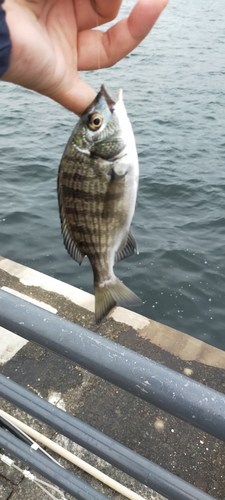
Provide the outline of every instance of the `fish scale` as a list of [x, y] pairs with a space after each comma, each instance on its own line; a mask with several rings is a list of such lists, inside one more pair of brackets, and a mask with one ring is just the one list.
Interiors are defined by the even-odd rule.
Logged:
[[103, 85], [100, 91], [93, 103], [86, 110], [78, 122], [68, 142], [60, 164], [58, 176], [58, 197], [62, 231], [65, 245], [71, 257], [81, 264], [84, 256], [88, 257], [92, 267], [94, 276], [95, 302], [95, 318], [97, 323], [101, 321], [116, 304], [127, 306], [139, 304], [141, 300], [119, 280], [115, 276], [113, 269], [114, 261], [118, 261], [132, 254], [137, 250], [136, 243], [130, 231], [130, 225], [133, 215], [136, 201], [138, 180], [138, 164], [135, 143], [132, 130], [126, 113], [121, 94], [116, 102], [109, 97]]

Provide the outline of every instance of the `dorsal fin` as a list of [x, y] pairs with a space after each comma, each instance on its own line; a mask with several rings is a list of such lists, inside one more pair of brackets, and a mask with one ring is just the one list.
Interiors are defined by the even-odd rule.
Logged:
[[[71, 233], [71, 231], [67, 223], [67, 222], [62, 203], [63, 196], [62, 198], [62, 190], [60, 186], [60, 180], [59, 182], [60, 176], [60, 169], [59, 169], [57, 185], [59, 210], [61, 225], [61, 230], [65, 247], [71, 257], [80, 265], [85, 255], [80, 251], [79, 247], [74, 239], [74, 238]], [[61, 169], [61, 164], [60, 167]]]
[[79, 249], [76, 243], [72, 238], [65, 218], [63, 215], [63, 212], [61, 212], [61, 228], [65, 247], [71, 257], [77, 262], [81, 265], [84, 255]]

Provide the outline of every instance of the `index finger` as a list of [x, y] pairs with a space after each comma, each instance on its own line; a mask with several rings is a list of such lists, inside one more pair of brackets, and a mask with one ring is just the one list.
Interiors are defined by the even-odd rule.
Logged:
[[130, 13], [129, 17], [118, 22], [107, 31], [103, 32], [94, 30], [86, 30], [78, 34], [78, 70], [92, 70], [112, 66], [129, 53], [145, 38], [155, 23], [162, 11], [170, 0], [139, 0]]

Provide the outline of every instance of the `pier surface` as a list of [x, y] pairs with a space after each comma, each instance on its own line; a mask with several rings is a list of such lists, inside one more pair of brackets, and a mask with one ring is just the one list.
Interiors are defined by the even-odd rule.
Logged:
[[[225, 443], [211, 437], [170, 415], [130, 395], [66, 360], [5, 330], [0, 327], [0, 372], [6, 376], [130, 448], [185, 480], [193, 484], [219, 500], [225, 500]], [[0, 287], [21, 297], [100, 334], [106, 337], [223, 393], [225, 392], [225, 352], [204, 343], [185, 334], [132, 312], [118, 307], [97, 328], [94, 324], [94, 299], [92, 295], [31, 269], [4, 258], [0, 257]], [[112, 477], [134, 490], [148, 500], [153, 499], [159, 500], [163, 498], [114, 468], [16, 408], [4, 400], [0, 400], [0, 407], [4, 410], [27, 423]], [[46, 500], [50, 498], [33, 483], [24, 477], [21, 472], [0, 462], [0, 500], [27, 500], [31, 498]], [[111, 498], [121, 499], [121, 497], [60, 458], [62, 464]], [[16, 465], [24, 469], [24, 465], [15, 460]]]

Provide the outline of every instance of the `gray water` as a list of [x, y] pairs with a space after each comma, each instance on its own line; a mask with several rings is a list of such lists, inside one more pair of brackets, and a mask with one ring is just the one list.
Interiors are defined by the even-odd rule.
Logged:
[[[225, 111], [225, 12], [222, 0], [171, 0], [151, 34], [134, 52], [113, 68], [84, 74], [84, 78], [97, 90], [103, 81], [112, 95], [121, 86], [124, 91], [124, 99], [135, 133], [140, 164], [140, 183], [138, 201], [132, 229], [138, 243], [140, 253], [116, 265], [116, 274], [143, 299], [143, 306], [136, 309], [137, 312], [194, 336], [225, 350], [224, 318], [225, 282], [224, 248], [225, 244]], [[0, 162], [0, 254], [88, 291], [93, 292], [92, 273], [88, 260], [79, 266], [70, 258], [63, 246], [58, 215], [56, 184], [58, 165], [65, 145], [77, 118], [71, 113], [44, 97], [8, 84], [1, 83], [0, 106], [1, 111], [0, 130], [1, 151]], [[126, 1], [122, 12], [128, 12], [133, 1]]]

